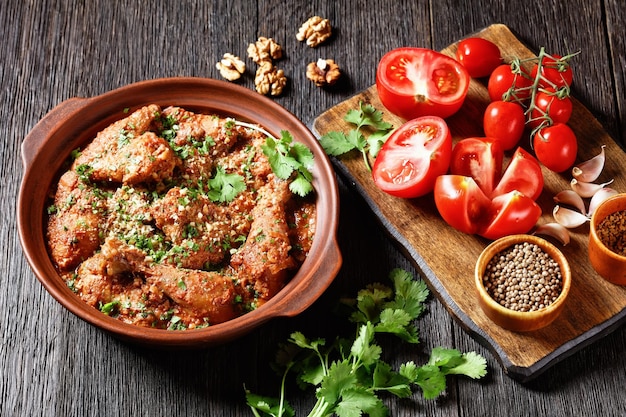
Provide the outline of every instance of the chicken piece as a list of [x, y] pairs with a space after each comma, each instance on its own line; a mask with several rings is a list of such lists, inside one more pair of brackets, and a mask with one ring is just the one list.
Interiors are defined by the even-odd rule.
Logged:
[[90, 181], [98, 182], [108, 181], [127, 184], [135, 184], [147, 181], [158, 181], [170, 177], [174, 169], [180, 162], [178, 158], [165, 139], [159, 137], [154, 133], [149, 131], [155, 118], [159, 113], [159, 106], [151, 105], [138, 110], [126, 118], [114, 123], [99, 133], [96, 137], [80, 154], [74, 162], [72, 168], [76, 169], [81, 166], [86, 166]]
[[303, 263], [311, 248], [316, 229], [316, 203], [311, 200], [303, 201], [299, 200], [295, 201], [291, 199], [287, 206], [287, 214], [288, 224], [290, 225], [289, 234], [293, 247], [292, 254], [299, 263]]
[[287, 275], [287, 271], [295, 266], [295, 261], [290, 255], [291, 246], [289, 238], [289, 228], [286, 220], [285, 205], [291, 195], [286, 181], [271, 179], [259, 192], [260, 197], [256, 206], [252, 211], [253, 220], [245, 244], [231, 257], [231, 265], [237, 272], [242, 288], [253, 287], [256, 298], [257, 305], [264, 303], [277, 293], [284, 286]]
[[184, 309], [189, 311], [191, 316], [206, 318], [210, 324], [214, 324], [229, 320], [238, 315], [235, 305], [235, 289], [232, 277], [215, 272], [185, 269], [167, 265], [155, 264], [146, 261], [145, 255], [139, 250], [116, 239], [108, 239], [103, 246], [102, 253], [108, 261], [108, 272], [116, 274], [130, 271], [144, 276], [146, 284], [156, 287]]
[[232, 230], [227, 212], [221, 207], [213, 203], [204, 194], [197, 194], [185, 188], [174, 187], [168, 191], [164, 197], [154, 202], [150, 209], [151, 214], [157, 226], [173, 244], [179, 248], [178, 253], [168, 256], [165, 262], [193, 269], [202, 269], [208, 264], [217, 265], [225, 259], [224, 242], [231, 239]]
[[178, 125], [178, 132], [173, 142], [178, 146], [192, 145], [199, 149], [198, 143], [194, 144], [189, 138], [187, 134], [188, 131], [194, 132], [191, 137], [195, 139], [200, 139], [198, 132], [203, 131], [204, 135], [201, 141], [208, 141], [205, 147], [207, 156], [211, 159], [221, 156], [226, 155], [231, 148], [236, 144], [239, 138], [240, 127], [234, 124], [232, 120], [221, 118], [216, 115], [199, 114], [177, 107], [169, 107], [163, 110], [163, 115], [174, 119]]
[[77, 293], [84, 302], [93, 307], [98, 308], [100, 305], [112, 302], [113, 286], [112, 276], [107, 273], [108, 260], [106, 256], [101, 253], [97, 253], [93, 256], [81, 263], [77, 270], [74, 288]]
[[154, 284], [176, 303], [183, 308], [208, 319], [209, 324], [221, 323], [232, 319], [239, 315], [235, 301], [236, 293], [233, 278], [216, 272], [183, 269], [167, 265], [154, 265], [142, 269], [148, 283]]
[[47, 239], [52, 258], [55, 263], [61, 271], [67, 271], [73, 269], [82, 261], [92, 256], [101, 244], [100, 236], [101, 226], [105, 223], [106, 213], [106, 199], [98, 188], [83, 183], [76, 172], [70, 170], [61, 176], [55, 195], [54, 204], [56, 212], [48, 218]]

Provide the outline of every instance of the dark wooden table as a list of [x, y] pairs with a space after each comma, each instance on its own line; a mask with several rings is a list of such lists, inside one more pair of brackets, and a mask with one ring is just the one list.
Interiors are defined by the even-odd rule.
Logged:
[[[626, 144], [626, 44], [626, 14], [620, 0], [525, 1], [519, 0], [415, 1], [406, 6], [387, 1], [231, 2], [186, 1], [34, 1], [8, 0], [0, 8], [0, 100], [4, 122], [0, 123], [1, 188], [0, 315], [0, 416], [251, 416], [244, 400], [244, 386], [264, 394], [277, 394], [277, 378], [269, 368], [276, 346], [294, 329], [314, 335], [334, 319], [327, 308], [342, 295], [352, 295], [367, 282], [384, 280], [391, 268], [402, 267], [419, 276], [419, 272], [397, 249], [349, 183], [341, 184], [340, 244], [345, 263], [333, 285], [318, 302], [298, 318], [274, 320], [241, 339], [220, 347], [193, 351], [163, 351], [141, 348], [116, 340], [66, 312], [39, 284], [23, 257], [16, 230], [15, 205], [22, 169], [19, 151], [22, 140], [39, 119], [59, 103], [72, 97], [91, 97], [133, 82], [160, 77], [187, 76], [221, 78], [214, 64], [228, 51], [245, 58], [249, 68], [255, 67], [246, 57], [246, 46], [261, 36], [272, 37], [284, 47], [285, 57], [278, 63], [290, 80], [287, 90], [275, 100], [309, 125], [322, 111], [373, 85], [376, 62], [388, 49], [409, 44], [438, 49], [493, 23], [504, 23], [535, 52], [542, 46], [556, 53], [582, 51], [574, 64], [575, 77], [573, 94], [591, 110], [618, 143]], [[626, 416], [626, 329], [622, 326], [556, 364], [533, 381], [521, 384], [506, 375], [490, 352], [466, 334], [451, 317], [435, 297], [428, 302], [428, 312], [419, 322], [422, 343], [416, 347], [387, 346], [392, 364], [412, 360], [422, 363], [434, 346], [455, 347], [463, 351], [475, 350], [488, 359], [489, 375], [480, 382], [450, 377], [446, 394], [436, 401], [425, 401], [419, 393], [407, 401], [387, 400], [393, 416], [524, 416], [533, 415]], [[306, 64], [321, 57], [334, 59], [344, 71], [344, 80], [333, 89], [319, 89], [304, 77]], [[314, 14], [330, 19], [336, 33], [328, 43], [313, 50], [295, 39], [299, 25]], [[312, 395], [290, 387], [289, 398], [300, 416], [314, 403]], [[241, 84], [253, 89], [252, 73], [249, 69]]]

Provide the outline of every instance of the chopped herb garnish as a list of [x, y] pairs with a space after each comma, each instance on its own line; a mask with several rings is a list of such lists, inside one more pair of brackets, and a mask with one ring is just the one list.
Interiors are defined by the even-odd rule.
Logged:
[[104, 304], [100, 306], [100, 311], [105, 314], [110, 316], [114, 314], [120, 306], [120, 302], [118, 300], [114, 300], [112, 301]]

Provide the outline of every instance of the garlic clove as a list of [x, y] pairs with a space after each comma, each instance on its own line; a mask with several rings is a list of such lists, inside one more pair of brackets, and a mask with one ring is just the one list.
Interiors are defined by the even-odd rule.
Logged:
[[577, 180], [583, 182], [592, 182], [596, 180], [599, 176], [604, 168], [605, 160], [605, 146], [607, 145], [602, 145], [600, 153], [592, 158], [577, 165], [572, 168], [572, 176]]
[[589, 208], [587, 215], [589, 217], [591, 217], [593, 213], [600, 204], [608, 198], [619, 193], [614, 189], [605, 187], [598, 190], [592, 197], [590, 201]]
[[554, 202], [558, 204], [567, 205], [578, 209], [582, 214], [586, 214], [585, 206], [584, 202], [582, 198], [579, 194], [572, 190], [563, 190], [557, 194], [553, 198]]
[[591, 183], [578, 181], [576, 178], [573, 178], [570, 183], [572, 190], [579, 194], [581, 197], [586, 198], [592, 197], [597, 191], [612, 183], [613, 180], [600, 184]]
[[538, 226], [536, 230], [533, 233], [533, 235], [540, 235], [549, 236], [554, 238], [561, 242], [564, 246], [570, 243], [570, 234], [567, 228], [562, 225], [558, 223], [553, 222]]
[[589, 221], [588, 217], [577, 211], [556, 205], [553, 210], [553, 216], [556, 222], [568, 229], [575, 228], [580, 226]]

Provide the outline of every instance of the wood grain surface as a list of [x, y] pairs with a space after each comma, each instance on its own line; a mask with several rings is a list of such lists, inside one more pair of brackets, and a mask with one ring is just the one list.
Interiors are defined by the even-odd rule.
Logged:
[[[533, 52], [543, 46], [556, 53], [582, 51], [573, 64], [575, 70], [573, 92], [617, 143], [626, 144], [626, 13], [622, 0], [464, 0], [420, 0], [396, 3], [385, 0], [294, 0], [287, 3], [273, 0], [184, 0], [163, 2], [156, 0], [4, 0], [0, 6], [0, 103], [3, 117], [0, 126], [0, 337], [0, 417], [235, 416], [253, 416], [244, 401], [244, 388], [267, 395], [277, 395], [280, 380], [270, 367], [278, 344], [297, 329], [311, 336], [350, 336], [354, 329], [332, 312], [339, 297], [352, 295], [365, 284], [385, 280], [390, 268], [401, 267], [420, 277], [421, 269], [381, 224], [355, 183], [342, 174], [339, 242], [345, 264], [331, 287], [315, 305], [295, 318], [274, 320], [240, 339], [216, 348], [188, 351], [169, 351], [141, 348], [117, 340], [68, 313], [40, 286], [23, 255], [16, 230], [15, 207], [22, 171], [20, 147], [25, 136], [53, 107], [74, 97], [92, 97], [140, 80], [178, 76], [221, 78], [215, 64], [227, 51], [242, 57], [249, 68], [239, 83], [253, 90], [255, 65], [246, 55], [246, 47], [260, 36], [273, 37], [284, 47], [284, 58], [277, 63], [290, 80], [283, 96], [273, 98], [308, 125], [322, 113], [374, 85], [375, 66], [382, 55], [393, 48], [412, 45], [440, 50], [461, 38], [496, 23], [504, 23]], [[602, 330], [593, 342], [558, 361], [530, 382], [521, 382], [509, 376], [491, 351], [465, 330], [436, 297], [430, 298], [425, 315], [418, 322], [421, 344], [412, 347], [383, 339], [384, 356], [394, 367], [405, 361], [425, 362], [431, 349], [440, 346], [479, 352], [488, 360], [488, 376], [479, 381], [450, 377], [445, 395], [435, 401], [424, 400], [419, 391], [406, 400], [384, 397], [393, 417], [525, 416], [626, 416], [624, 392], [626, 385], [626, 325]], [[330, 19], [335, 35], [319, 48], [309, 48], [294, 37], [300, 24], [315, 14]], [[305, 66], [321, 57], [334, 59], [344, 71], [340, 83], [332, 88], [318, 88], [305, 77]], [[306, 415], [315, 402], [314, 393], [301, 391], [292, 380], [287, 383], [287, 397], [299, 416]], [[600, 310], [606, 301], [596, 298]]]
[[[589, 228], [587, 224], [571, 231], [571, 243], [560, 248], [569, 261], [573, 277], [573, 285], [564, 311], [551, 326], [535, 331], [523, 333], [509, 331], [493, 324], [477, 304], [474, 286], [474, 269], [477, 258], [488, 243], [486, 239], [461, 233], [446, 225], [439, 215], [431, 194], [417, 199], [401, 199], [385, 194], [376, 187], [359, 153], [355, 152], [335, 159], [338, 168], [351, 180], [355, 181], [372, 209], [381, 219], [382, 223], [416, 262], [443, 303], [467, 331], [491, 346], [510, 375], [516, 378], [528, 379], [577, 348], [585, 345], [601, 334], [621, 323], [626, 316], [626, 287], [614, 285], [602, 279], [592, 268], [588, 259], [587, 245]], [[579, 139], [578, 162], [591, 158], [605, 145], [608, 158], [600, 182], [613, 179], [611, 186], [618, 190], [626, 190], [626, 177], [621, 169], [626, 163], [626, 155], [592, 115], [580, 102], [575, 101], [570, 125]], [[463, 138], [484, 136], [482, 129], [482, 116], [489, 101], [485, 80], [472, 79], [466, 100], [460, 111], [447, 120], [455, 142]], [[397, 127], [403, 121], [387, 111], [379, 101], [375, 85], [322, 113], [313, 123], [313, 131], [320, 137], [332, 131], [348, 132], [351, 127], [343, 119], [348, 110], [358, 108], [360, 102], [371, 104], [385, 113], [385, 119]], [[505, 25], [495, 24], [473, 35], [489, 39], [498, 45], [504, 57], [534, 58], [534, 54], [517, 39]], [[552, 210], [555, 205], [553, 198], [559, 191], [569, 189], [570, 173], [557, 174], [543, 167], [544, 190], [538, 201], [543, 212], [538, 224], [553, 223]], [[441, 51], [454, 57], [456, 43]], [[525, 136], [519, 144], [527, 148], [529, 139]]]

